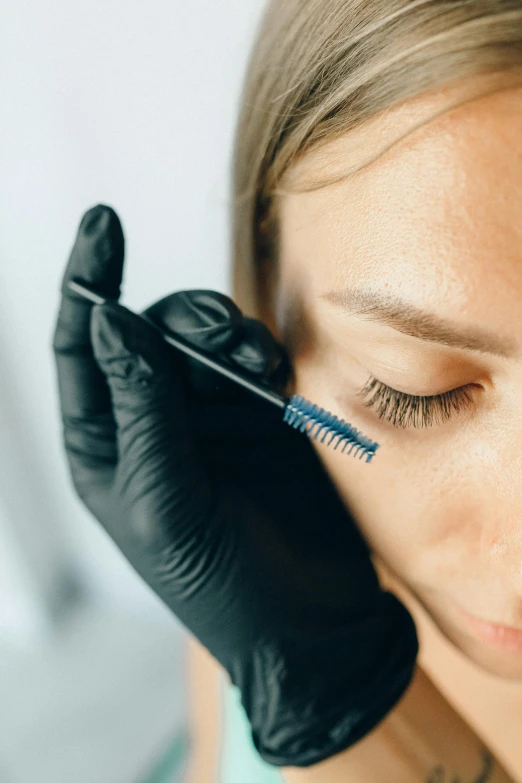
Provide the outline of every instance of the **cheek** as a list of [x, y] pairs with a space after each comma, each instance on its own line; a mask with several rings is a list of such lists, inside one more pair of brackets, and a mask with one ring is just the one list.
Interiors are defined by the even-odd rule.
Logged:
[[297, 393], [345, 419], [382, 445], [371, 464], [351, 457], [316, 441], [312, 443], [343, 501], [372, 550], [408, 582], [431, 584], [439, 576], [461, 582], [463, 573], [471, 575], [474, 563], [484, 557], [484, 547], [491, 545], [486, 540], [484, 514], [491, 512], [491, 490], [484, 481], [486, 466], [464, 463], [453, 439], [440, 437], [434, 441], [416, 434], [414, 438], [404, 432], [382, 437], [379, 426], [368, 427], [368, 422], [339, 410], [338, 389], [334, 388], [336, 373], [328, 367], [325, 359], [316, 355], [312, 358], [298, 360], [294, 364]]

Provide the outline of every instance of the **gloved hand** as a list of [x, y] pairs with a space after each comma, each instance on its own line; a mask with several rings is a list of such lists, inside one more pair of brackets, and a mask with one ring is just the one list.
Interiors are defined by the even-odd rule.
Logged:
[[[283, 423], [282, 411], [168, 346], [156, 328], [120, 305], [93, 305], [65, 286], [73, 276], [106, 297], [119, 298], [125, 245], [119, 219], [112, 209], [99, 205], [85, 214], [63, 278], [61, 303], [53, 343], [57, 369], [65, 448], [73, 484], [79, 497], [121, 549], [134, 568], [228, 672], [233, 683], [239, 687], [257, 750], [266, 761], [277, 766], [310, 766], [350, 746], [374, 728], [396, 704], [412, 680], [418, 648], [415, 624], [404, 606], [392, 593], [381, 590], [364, 540], [338, 496], [308, 437]], [[283, 388], [290, 367], [284, 353], [263, 324], [245, 317], [228, 297], [210, 291], [186, 291], [168, 295], [143, 312], [152, 322]]]

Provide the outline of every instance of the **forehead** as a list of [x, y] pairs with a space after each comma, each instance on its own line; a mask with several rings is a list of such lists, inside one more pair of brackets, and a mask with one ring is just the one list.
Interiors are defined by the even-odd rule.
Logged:
[[[281, 196], [279, 200], [280, 228], [280, 264], [282, 275], [307, 280], [318, 293], [352, 282], [371, 282], [411, 299], [414, 291], [416, 304], [448, 310], [447, 303], [450, 299], [453, 314], [470, 311], [470, 317], [478, 318], [482, 308], [498, 306], [506, 318], [508, 304], [518, 310], [522, 287], [522, 222], [519, 215], [522, 202], [522, 81], [519, 75], [512, 84], [497, 85], [490, 93], [475, 98], [428, 121], [359, 172], [335, 184], [315, 191]], [[289, 173], [290, 186], [344, 172], [371, 156], [413, 126], [459, 95], [446, 89], [396, 108], [356, 133], [352, 132], [306, 157]]]

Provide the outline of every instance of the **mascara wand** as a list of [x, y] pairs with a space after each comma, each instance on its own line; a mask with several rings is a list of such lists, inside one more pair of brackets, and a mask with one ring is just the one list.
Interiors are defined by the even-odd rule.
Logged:
[[[326, 437], [331, 435], [326, 445], [330, 446], [335, 439], [335, 450], [341, 444], [343, 454], [349, 445], [350, 447], [346, 453], [361, 458], [366, 455], [366, 462], [370, 462], [379, 446], [348, 423], [298, 395], [287, 397], [246, 377], [239, 371], [230, 368], [212, 356], [194, 348], [180, 337], [174, 337], [164, 332], [150, 319], [143, 315], [134, 313], [153, 325], [169, 344], [215, 371], [246, 388], [285, 411], [283, 421], [316, 440], [321, 433], [320, 442], [324, 442]], [[70, 289], [96, 304], [101, 305], [118, 301], [102, 297], [84, 285], [72, 280], [67, 283]]]

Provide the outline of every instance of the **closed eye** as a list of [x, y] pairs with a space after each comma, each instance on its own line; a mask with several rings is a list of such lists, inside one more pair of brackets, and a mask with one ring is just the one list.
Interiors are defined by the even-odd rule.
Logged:
[[375, 409], [379, 418], [385, 419], [398, 428], [414, 427], [419, 428], [428, 427], [442, 424], [465, 408], [469, 407], [473, 400], [471, 389], [478, 387], [476, 384], [470, 384], [450, 390], [442, 394], [429, 396], [416, 396], [400, 392], [384, 384], [375, 378], [371, 376], [368, 382], [356, 395], [365, 399], [364, 406], [370, 408]]

